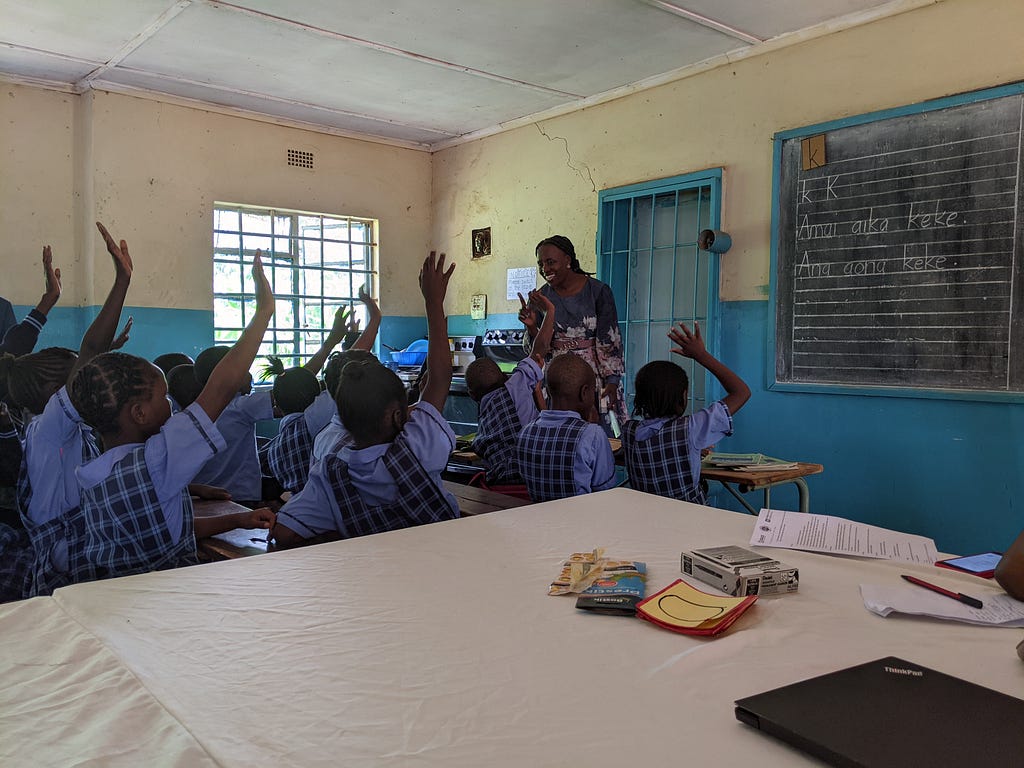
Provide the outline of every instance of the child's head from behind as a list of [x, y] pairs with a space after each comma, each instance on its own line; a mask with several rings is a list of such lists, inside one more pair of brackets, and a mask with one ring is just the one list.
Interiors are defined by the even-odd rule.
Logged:
[[30, 354], [17, 357], [10, 355], [0, 355], [0, 398], [5, 400], [34, 414], [41, 414], [48, 399], [65, 385], [78, 357], [74, 351], [58, 347], [52, 347]]
[[303, 411], [312, 404], [320, 392], [320, 386], [316, 375], [308, 369], [299, 367], [294, 367], [285, 370], [276, 376], [273, 387], [273, 397], [275, 403], [285, 415]]
[[407, 397], [404, 385], [395, 373], [384, 366], [375, 359], [350, 361], [342, 370], [335, 397], [340, 420], [360, 447], [392, 441], [406, 421]]
[[174, 368], [181, 365], [192, 365], [194, 362], [192, 358], [185, 353], [175, 352], [171, 352], [160, 355], [153, 360], [153, 363], [163, 371], [166, 376]]
[[343, 368], [350, 362], [359, 360], [364, 361], [377, 361], [376, 357], [369, 351], [360, 349], [350, 349], [331, 353], [324, 368], [323, 378], [327, 390], [334, 398]]
[[483, 357], [475, 360], [467, 367], [465, 374], [466, 383], [469, 395], [474, 401], [479, 402], [485, 396], [503, 386], [505, 382], [505, 376], [495, 361], [490, 358]]
[[594, 404], [595, 373], [587, 362], [575, 354], [567, 353], [555, 357], [548, 366], [545, 375], [545, 382], [553, 409], [575, 411], [587, 419]]
[[72, 403], [84, 421], [102, 435], [119, 435], [137, 441], [156, 434], [170, 416], [170, 404], [167, 398], [167, 385], [161, 370], [143, 358], [119, 352], [109, 352], [96, 356], [76, 373], [69, 386], [69, 393]]
[[191, 363], [174, 366], [166, 375], [168, 392], [181, 409], [187, 408], [198, 396], [202, 390], [202, 386], [197, 381], [194, 374], [194, 367]]
[[231, 347], [225, 346], [215, 346], [203, 350], [196, 358], [194, 365], [194, 375], [201, 386], [205, 386], [217, 365], [231, 349]]
[[685, 412], [688, 394], [688, 376], [682, 368], [670, 361], [659, 360], [647, 363], [637, 373], [635, 380], [634, 414], [643, 419], [680, 416]]

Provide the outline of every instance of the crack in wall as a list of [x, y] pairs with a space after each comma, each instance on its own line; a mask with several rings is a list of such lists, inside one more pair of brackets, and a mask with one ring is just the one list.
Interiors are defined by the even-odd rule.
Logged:
[[591, 170], [587, 164], [580, 161], [579, 165], [586, 171], [586, 176], [581, 168], [574, 165], [572, 159], [567, 140], [565, 137], [557, 136], [549, 136], [544, 130], [539, 123], [535, 123], [538, 130], [548, 141], [552, 141], [559, 140], [563, 142], [567, 158], [566, 163], [569, 168], [574, 171], [585, 181], [589, 181], [592, 187], [593, 192], [597, 193], [596, 184], [592, 176]]

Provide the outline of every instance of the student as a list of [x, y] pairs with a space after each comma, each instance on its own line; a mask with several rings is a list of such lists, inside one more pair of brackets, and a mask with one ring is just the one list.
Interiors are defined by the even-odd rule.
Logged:
[[452, 368], [443, 303], [454, 264], [445, 272], [445, 254], [436, 259], [432, 251], [420, 271], [420, 285], [425, 302], [429, 333], [427, 381], [420, 400], [411, 410], [407, 405], [405, 388], [397, 375], [375, 360], [352, 361], [343, 368], [336, 398], [340, 418], [354, 442], [315, 465], [305, 487], [281, 508], [273, 534], [280, 548], [299, 545], [306, 539], [333, 534], [348, 538], [459, 517], [456, 499], [444, 490], [441, 475], [456, 441], [453, 431], [440, 414], [450, 388]]
[[257, 251], [252, 269], [256, 290], [256, 311], [247, 328], [215, 367], [197, 400], [181, 413], [171, 415], [166, 382], [160, 369], [142, 358], [120, 353], [105, 353], [78, 370], [69, 387], [71, 402], [85, 421], [99, 434], [105, 451], [97, 458], [82, 465], [77, 472], [85, 531], [80, 553], [99, 578], [114, 577], [198, 563], [195, 539], [236, 528], [272, 527], [275, 515], [266, 509], [212, 517], [194, 517], [188, 486], [196, 470], [213, 454], [224, 449], [226, 442], [213, 423], [237, 393], [256, 354], [274, 310], [274, 299]]
[[321, 396], [330, 398], [332, 414], [329, 422], [314, 437], [310, 467], [329, 453], [336, 452], [351, 440], [341, 421], [335, 404], [341, 372], [346, 364], [355, 360], [365, 360], [378, 361], [371, 351], [375, 342], [382, 318], [379, 307], [363, 286], [359, 294], [367, 310], [367, 326], [349, 348], [331, 353], [324, 368], [323, 376], [325, 391]]
[[605, 432], [596, 422], [598, 418], [594, 398], [595, 381], [592, 368], [582, 357], [567, 354], [556, 357], [549, 363], [544, 376], [552, 408], [540, 412], [539, 417], [524, 428], [517, 441], [516, 453], [520, 469], [531, 498], [536, 502], [547, 501], [609, 489], [616, 485], [614, 458]]
[[[347, 337], [354, 325], [346, 325], [346, 313], [339, 309], [331, 332], [307, 367], [290, 369], [281, 373], [275, 380], [273, 393], [275, 402], [285, 415], [280, 422], [278, 435], [272, 439], [266, 449], [267, 465], [271, 474], [286, 492], [297, 493], [306, 483], [312, 460], [314, 439], [330, 422], [338, 414], [333, 395], [326, 387], [322, 393], [316, 374], [325, 359], [329, 359], [333, 349]], [[369, 319], [367, 330], [355, 342], [367, 349], [372, 346], [380, 320], [379, 308], [363, 287], [358, 294], [367, 308]]]
[[179, 352], [164, 353], [153, 359], [153, 363], [160, 368], [166, 377], [174, 367], [185, 365], [194, 365], [194, 361], [189, 355]]
[[99, 455], [99, 449], [91, 430], [83, 424], [67, 393], [66, 384], [80, 367], [113, 345], [117, 324], [133, 271], [132, 261], [125, 241], [116, 242], [98, 221], [97, 226], [115, 266], [114, 282], [99, 313], [84, 335], [79, 352], [58, 348], [50, 348], [15, 359], [0, 360], [0, 389], [5, 389], [10, 400], [27, 412], [38, 415], [27, 425], [22, 464], [18, 484], [18, 496], [21, 518], [35, 551], [30, 595], [48, 595], [56, 588], [91, 575], [70, 573], [69, 568], [82, 562], [69, 551], [73, 537], [68, 532], [80, 529], [79, 490], [74, 470], [83, 462]]
[[194, 364], [181, 364], [174, 367], [166, 373], [166, 377], [168, 389], [168, 395], [171, 399], [172, 411], [178, 412], [188, 407], [198, 396], [202, 388], [194, 375]]
[[516, 441], [524, 426], [538, 417], [539, 411], [534, 399], [535, 387], [542, 381], [544, 359], [549, 351], [555, 316], [554, 306], [544, 294], [536, 290], [529, 293], [529, 303], [519, 294], [521, 304], [520, 319], [530, 330], [530, 324], [535, 322], [535, 310], [543, 314], [543, 322], [538, 333], [534, 327], [532, 334], [533, 344], [530, 355], [519, 363], [507, 380], [495, 361], [485, 356], [475, 360], [466, 369], [466, 382], [469, 396], [479, 404], [478, 428], [472, 445], [473, 449], [484, 461], [487, 467], [485, 481], [491, 485], [515, 485], [523, 482], [516, 458]]
[[1012, 597], [1018, 600], [1024, 601], [1024, 532], [1022, 532], [1004, 554], [997, 565], [994, 576], [998, 584]]
[[667, 334], [677, 345], [672, 352], [694, 360], [713, 374], [726, 390], [726, 397], [691, 415], [685, 415], [688, 395], [688, 380], [686, 372], [670, 360], [652, 361], [641, 368], [636, 375], [634, 412], [642, 421], [630, 420], [623, 427], [623, 450], [631, 488], [645, 492], [700, 504], [706, 503], [706, 486], [700, 482], [701, 449], [714, 445], [721, 437], [732, 435], [732, 417], [750, 398], [750, 390], [743, 380], [711, 355], [705, 348], [699, 325], [696, 321], [692, 332], [682, 323]]

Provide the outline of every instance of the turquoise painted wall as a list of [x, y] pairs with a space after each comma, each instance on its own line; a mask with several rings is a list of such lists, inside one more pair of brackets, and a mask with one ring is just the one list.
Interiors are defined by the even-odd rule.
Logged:
[[[1015, 500], [1024, 497], [1024, 405], [946, 400], [777, 392], [767, 390], [767, 373], [772, 369], [765, 352], [772, 320], [768, 301], [722, 303], [719, 346], [721, 359], [745, 378], [754, 395], [736, 417], [734, 435], [725, 451], [759, 451], [775, 456], [822, 463], [825, 473], [808, 479], [812, 512], [834, 515], [933, 537], [942, 551], [964, 553], [1006, 548], [1024, 526], [1024, 510], [1015, 508]], [[796, 491], [787, 497], [773, 490], [773, 507], [796, 509]], [[719, 505], [738, 510], [738, 504], [726, 494], [719, 494]]]

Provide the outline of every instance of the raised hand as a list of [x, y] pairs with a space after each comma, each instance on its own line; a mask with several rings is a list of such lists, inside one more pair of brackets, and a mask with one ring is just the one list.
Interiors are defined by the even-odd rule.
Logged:
[[[519, 321], [523, 324], [530, 336], [534, 336], [538, 328], [537, 316], [532, 306], [526, 300], [521, 293], [517, 293], [521, 306], [518, 316]], [[532, 301], [532, 291], [530, 295]]]
[[678, 323], [678, 328], [674, 328], [669, 331], [668, 336], [677, 346], [673, 348], [672, 352], [689, 358], [698, 359], [707, 354], [701, 334], [699, 323], [694, 321], [692, 333], [683, 322]]
[[431, 251], [428, 257], [424, 260], [419, 277], [419, 282], [422, 294], [427, 302], [433, 301], [443, 303], [450, 278], [455, 268], [455, 264], [451, 264], [445, 271], [445, 264], [446, 254], [442, 252], [438, 258], [435, 251]]
[[60, 268], [53, 268], [51, 246], [45, 245], [42, 252], [42, 260], [45, 282], [45, 290], [37, 308], [45, 315], [56, 304], [60, 297], [62, 290]]
[[366, 307], [369, 317], [379, 317], [381, 313], [378, 305], [368, 291], [366, 283], [360, 287], [358, 294], [359, 299]]
[[350, 312], [348, 307], [342, 306], [337, 309], [335, 313], [331, 330], [328, 336], [329, 343], [333, 345], [341, 343], [348, 331]]
[[102, 236], [105, 242], [108, 252], [114, 260], [115, 268], [118, 277], [130, 278], [132, 276], [133, 266], [126, 241], [122, 239], [119, 243], [116, 242], [101, 222], [96, 221], [96, 225]]
[[275, 299], [269, 281], [266, 276], [262, 263], [262, 251], [257, 249], [253, 262], [252, 273], [256, 290], [256, 299], [257, 313], [262, 314], [269, 318], [274, 314], [276, 308]]
[[125, 345], [129, 339], [131, 330], [133, 323], [133, 316], [129, 316], [124, 326], [118, 336], [113, 339], [110, 346], [110, 351], [114, 351], [119, 349]]

